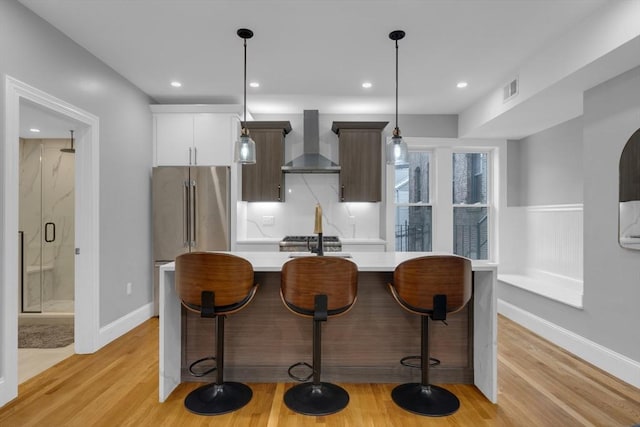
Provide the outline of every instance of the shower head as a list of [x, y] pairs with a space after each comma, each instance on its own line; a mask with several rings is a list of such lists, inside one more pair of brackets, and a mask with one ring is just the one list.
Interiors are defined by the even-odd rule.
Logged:
[[72, 130], [70, 130], [71, 136], [71, 147], [69, 148], [64, 148], [60, 149], [61, 152], [66, 153], [75, 153], [74, 142], [73, 133], [75, 132]]

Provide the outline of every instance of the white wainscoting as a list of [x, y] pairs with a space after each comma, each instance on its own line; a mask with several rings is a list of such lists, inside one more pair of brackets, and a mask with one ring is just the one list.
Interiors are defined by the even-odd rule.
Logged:
[[514, 207], [507, 208], [506, 217], [501, 232], [505, 254], [501, 259], [498, 277], [499, 281], [564, 303], [577, 308], [582, 308], [583, 281], [583, 205], [579, 204], [565, 205]]

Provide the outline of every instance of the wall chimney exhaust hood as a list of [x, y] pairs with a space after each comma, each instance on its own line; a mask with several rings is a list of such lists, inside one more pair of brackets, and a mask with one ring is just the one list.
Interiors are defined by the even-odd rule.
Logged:
[[304, 110], [303, 148], [303, 154], [289, 162], [281, 168], [284, 173], [336, 173], [340, 172], [340, 166], [323, 156], [319, 152], [319, 117], [318, 110]]

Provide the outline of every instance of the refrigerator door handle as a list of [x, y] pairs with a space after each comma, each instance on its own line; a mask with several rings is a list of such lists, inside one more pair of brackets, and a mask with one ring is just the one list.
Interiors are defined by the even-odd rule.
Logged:
[[184, 181], [184, 198], [183, 202], [184, 212], [183, 235], [184, 242], [183, 243], [184, 247], [189, 247], [190, 237], [189, 233], [190, 229], [190, 196], [189, 185], [190, 181], [186, 180], [188, 181]]
[[191, 184], [191, 193], [192, 191], [191, 200], [191, 214], [192, 218], [191, 219], [191, 245], [194, 249], [196, 247], [197, 225], [197, 211], [196, 202], [197, 196], [196, 185], [196, 181], [192, 179]]

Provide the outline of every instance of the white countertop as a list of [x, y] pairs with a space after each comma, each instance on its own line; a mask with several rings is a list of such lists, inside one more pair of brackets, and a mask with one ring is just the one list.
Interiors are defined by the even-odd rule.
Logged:
[[[442, 253], [426, 252], [342, 252], [336, 253], [326, 252], [325, 256], [340, 256], [348, 255], [348, 259], [356, 263], [359, 271], [370, 272], [392, 272], [398, 264], [409, 259], [422, 256], [439, 255], [446, 255]], [[254, 271], [261, 272], [277, 272], [281, 271], [283, 264], [292, 258], [292, 253], [295, 257], [303, 255], [302, 253], [280, 252], [247, 252], [236, 251], [232, 252], [225, 252], [245, 258], [252, 264]], [[497, 268], [497, 264], [484, 261], [477, 261], [473, 260], [472, 265], [474, 271], [495, 271]], [[168, 271], [174, 270], [174, 263], [163, 265], [162, 269]], [[317, 256], [309, 253], [308, 256]]]

